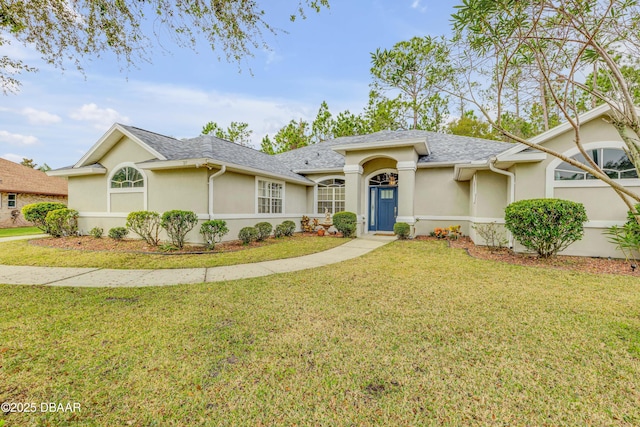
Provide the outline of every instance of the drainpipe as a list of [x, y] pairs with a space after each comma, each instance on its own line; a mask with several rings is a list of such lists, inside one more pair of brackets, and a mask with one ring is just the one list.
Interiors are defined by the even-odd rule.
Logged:
[[[508, 177], [509, 192], [508, 199], [508, 204], [514, 203], [515, 199], [515, 177], [514, 173], [503, 170], [496, 167], [495, 164], [497, 161], [497, 157], [493, 156], [489, 160], [488, 164], [491, 171]], [[514, 242], [513, 235], [507, 231], [508, 238], [510, 247], [513, 248], [514, 246]]]
[[213, 185], [214, 179], [220, 176], [226, 172], [226, 166], [222, 165], [220, 170], [209, 177], [208, 186], [208, 212], [209, 220], [213, 220], [213, 214], [214, 216], [213, 207], [214, 209], [213, 196], [214, 192], [213, 189]]

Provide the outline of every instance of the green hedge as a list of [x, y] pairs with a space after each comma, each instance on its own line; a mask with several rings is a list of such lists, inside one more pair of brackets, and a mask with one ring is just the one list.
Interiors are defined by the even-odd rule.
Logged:
[[531, 199], [518, 201], [511, 204], [505, 209], [505, 226], [522, 245], [531, 250], [536, 252], [543, 258], [554, 256], [574, 242], [582, 239], [584, 233], [583, 224], [588, 220], [583, 204], [567, 200], [555, 199]]
[[404, 240], [409, 238], [410, 234], [410, 227], [408, 223], [402, 222], [398, 222], [394, 224], [394, 232], [398, 237], [399, 239]]
[[165, 229], [173, 245], [180, 249], [182, 249], [184, 245], [186, 234], [194, 228], [198, 221], [197, 215], [193, 211], [175, 210], [169, 210], [171, 211], [164, 212], [161, 219], [161, 227]]
[[256, 241], [258, 236], [258, 230], [254, 227], [243, 227], [239, 232], [238, 237], [245, 245], [250, 243]]
[[50, 234], [49, 229], [46, 223], [46, 217], [48, 213], [54, 210], [67, 208], [65, 207], [67, 206], [61, 203], [44, 202], [40, 203], [35, 203], [26, 205], [22, 207], [22, 213], [25, 219], [33, 224], [45, 233]]
[[255, 227], [258, 233], [257, 240], [258, 241], [263, 241], [269, 237], [273, 229], [273, 227], [271, 223], [267, 222], [260, 222], [255, 225]]
[[78, 234], [78, 211], [71, 209], [65, 208], [53, 210], [48, 212], [45, 219], [46, 224], [49, 234], [55, 237], [64, 237], [76, 235]]

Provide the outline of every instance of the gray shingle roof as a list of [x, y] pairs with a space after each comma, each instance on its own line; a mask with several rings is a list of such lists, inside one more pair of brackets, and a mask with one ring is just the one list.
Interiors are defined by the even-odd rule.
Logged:
[[488, 159], [492, 156], [512, 148], [514, 144], [476, 138], [416, 130], [408, 130], [406, 131], [382, 131], [372, 134], [337, 138], [309, 146], [276, 155], [276, 157], [292, 170], [302, 172], [308, 170], [340, 168], [344, 166], [344, 157], [332, 149], [337, 146], [343, 144], [357, 144], [364, 143], [369, 144], [373, 148], [384, 143], [398, 141], [425, 138], [431, 154], [419, 158], [418, 163], [453, 162], [467, 162]]
[[137, 128], [122, 125], [126, 129], [146, 144], [170, 160], [175, 160], [201, 158], [209, 158], [223, 162], [260, 170], [278, 175], [287, 177], [302, 181], [309, 181], [304, 177], [287, 168], [275, 157], [256, 150], [209, 135], [203, 135], [193, 138], [181, 140], [157, 134]]

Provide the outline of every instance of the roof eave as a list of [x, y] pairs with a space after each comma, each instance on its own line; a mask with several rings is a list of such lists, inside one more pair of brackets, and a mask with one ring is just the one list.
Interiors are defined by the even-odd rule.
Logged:
[[98, 167], [82, 167], [78, 168], [72, 167], [74, 168], [61, 169], [51, 170], [46, 172], [47, 176], [63, 177], [76, 176], [99, 175], [106, 173], [106, 169]]
[[409, 146], [413, 146], [416, 151], [419, 155], [429, 155], [430, 151], [427, 143], [426, 138], [413, 138], [411, 139], [397, 140], [373, 142], [366, 142], [350, 144], [343, 144], [332, 146], [331, 149], [342, 155], [346, 155], [346, 151], [358, 151], [373, 150], [391, 148], [396, 148]]

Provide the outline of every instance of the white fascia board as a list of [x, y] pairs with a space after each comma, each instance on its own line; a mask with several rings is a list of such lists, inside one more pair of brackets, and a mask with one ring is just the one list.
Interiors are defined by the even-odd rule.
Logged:
[[418, 162], [416, 166], [418, 167], [416, 168], [435, 168], [454, 167], [459, 164], [466, 164], [469, 162], [424, 162], [422, 163]]
[[97, 167], [83, 167], [81, 168], [74, 168], [54, 170], [47, 171], [46, 174], [49, 176], [65, 177], [72, 176], [98, 175], [105, 174], [107, 172], [105, 168]]
[[543, 161], [547, 159], [547, 154], [542, 152], [519, 152], [521, 153], [507, 155], [501, 154], [497, 156], [498, 163], [499, 162], [523, 163], [532, 162], [538, 162]]
[[454, 171], [454, 180], [459, 181], [467, 181], [472, 178], [476, 171], [481, 170], [488, 170], [489, 166], [486, 161], [482, 163], [459, 164], [455, 166]]
[[146, 162], [137, 163], [136, 166], [145, 170], [166, 170], [171, 169], [194, 168], [206, 167], [209, 169], [226, 166], [227, 170], [255, 176], [259, 176], [276, 179], [283, 181], [310, 186], [314, 186], [316, 183], [302, 179], [297, 179], [283, 175], [273, 173], [263, 170], [244, 166], [226, 162], [222, 162], [211, 158], [199, 158], [195, 159], [173, 160], [164, 161]]
[[339, 167], [337, 168], [315, 169], [299, 169], [293, 170], [293, 172], [299, 174], [303, 175], [314, 174], [321, 174], [338, 173], [342, 173], [343, 171], [343, 167]]
[[412, 138], [414, 139], [394, 140], [388, 141], [368, 142], [349, 144], [342, 144], [331, 147], [331, 149], [345, 156], [346, 151], [356, 151], [373, 150], [389, 148], [395, 148], [409, 146], [413, 146], [416, 151], [419, 155], [429, 155], [430, 153], [426, 139], [427, 138]]

